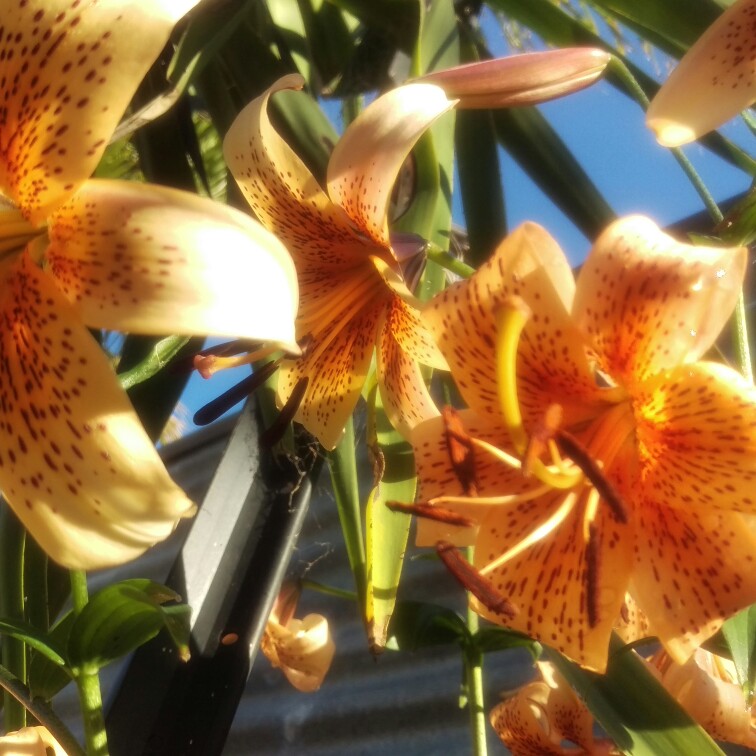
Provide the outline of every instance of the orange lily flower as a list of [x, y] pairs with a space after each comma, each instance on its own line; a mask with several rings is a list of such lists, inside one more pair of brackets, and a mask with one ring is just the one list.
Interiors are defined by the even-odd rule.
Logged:
[[[559, 673], [548, 662], [542, 662], [538, 664], [541, 679], [522, 686], [510, 697], [495, 707], [490, 714], [490, 721], [497, 734], [514, 756], [607, 756], [620, 753], [610, 740], [594, 738], [594, 720], [589, 710]], [[564, 740], [574, 745], [564, 745]]]
[[753, 42], [756, 30], [756, 0], [737, 0], [711, 25], [685, 55], [651, 102], [647, 114], [647, 124], [655, 133], [658, 141], [664, 146], [675, 147], [688, 143], [721, 125], [752, 105], [756, 99], [756, 61]]
[[745, 746], [756, 750], [756, 711], [747, 705], [743, 690], [738, 681], [733, 662], [702, 649], [697, 649], [691, 658], [681, 665], [674, 662], [664, 650], [660, 650], [648, 660], [665, 688], [698, 723], [715, 739]]
[[243, 214], [193, 195], [164, 188], [116, 181], [88, 180], [136, 87], [165, 44], [174, 24], [197, 0], [135, 0], [128, 3], [58, 0], [17, 0], [3, 11], [0, 64], [0, 192], [0, 402], [0, 489], [24, 525], [53, 559], [68, 567], [90, 569], [128, 561], [171, 532], [179, 518], [192, 514], [193, 505], [169, 477], [87, 326], [150, 333], [217, 333], [273, 340], [296, 350], [293, 326], [297, 295], [296, 275], [287, 252], [266, 230]]
[[294, 617], [300, 594], [300, 590], [296, 583], [288, 582], [283, 585], [267, 623], [261, 643], [261, 650], [274, 668], [280, 668], [293, 687], [302, 692], [313, 692], [319, 689], [330, 667], [335, 651], [335, 645], [330, 633], [328, 621], [319, 614], [309, 614], [300, 620]]
[[463, 477], [451, 451], [449, 422], [434, 418], [416, 427], [412, 437], [424, 500], [478, 522], [460, 534], [442, 523], [422, 523], [423, 542], [459, 537], [475, 543], [475, 568], [519, 612], [506, 619], [477, 602], [481, 614], [538, 638], [588, 668], [605, 669], [610, 634], [629, 592], [671, 655], [681, 663], [730, 616], [756, 600], [756, 577], [749, 567], [756, 558], [756, 541], [742, 515], [755, 509], [752, 487], [756, 472], [756, 389], [725, 365], [700, 360], [712, 344], [736, 303], [746, 264], [746, 249], [696, 247], [676, 242], [647, 219], [635, 216], [616, 221], [596, 241], [575, 283], [567, 258], [542, 227], [528, 223], [514, 232], [469, 280], [456, 284], [434, 299], [424, 313], [469, 408], [460, 413], [471, 473]]
[[23, 728], [0, 737], [0, 756], [66, 756], [66, 752], [44, 726], [32, 726]]
[[304, 80], [298, 75], [285, 76], [247, 106], [236, 119], [223, 142], [226, 161], [257, 217], [286, 244], [297, 266], [301, 295], [296, 334], [310, 345], [301, 359], [284, 362], [279, 380], [279, 402], [284, 405], [306, 378], [307, 385], [295, 417], [329, 449], [336, 445], [360, 395], [375, 349], [377, 356], [377, 377], [385, 410], [394, 427], [406, 436], [420, 420], [437, 414], [417, 363], [445, 369], [447, 365], [418, 317], [417, 304], [402, 279], [388, 227], [387, 208], [396, 177], [415, 142], [437, 118], [456, 104], [444, 90], [459, 94], [462, 103], [476, 108], [541, 101], [586, 87], [600, 75], [610, 58], [600, 51], [585, 49], [513, 57], [449, 69], [397, 88], [378, 98], [349, 126], [335, 148], [327, 169], [327, 191], [323, 191], [304, 164], [274, 129], [266, 112], [269, 97], [279, 90], [301, 88]]

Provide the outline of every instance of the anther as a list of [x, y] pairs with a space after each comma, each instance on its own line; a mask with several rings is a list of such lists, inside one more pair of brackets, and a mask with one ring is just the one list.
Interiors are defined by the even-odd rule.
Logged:
[[594, 523], [589, 526], [589, 535], [586, 547], [586, 605], [589, 627], [593, 628], [597, 625], [599, 620], [598, 613], [598, 581], [599, 565], [600, 543], [600, 534], [598, 529]]
[[475, 457], [474, 448], [471, 437], [466, 433], [458, 413], [450, 406], [445, 406], [442, 411], [442, 418], [444, 423], [446, 443], [452, 467], [457, 478], [466, 496], [476, 497], [478, 493], [475, 466]]
[[522, 472], [525, 477], [529, 477], [535, 461], [541, 458], [561, 425], [563, 414], [561, 405], [554, 403], [549, 405], [540, 421], [535, 425], [530, 434], [522, 462]]
[[436, 545], [437, 552], [447, 568], [463, 587], [471, 593], [491, 612], [500, 615], [506, 619], [511, 619], [517, 614], [517, 610], [498, 590], [491, 582], [484, 577], [462, 557], [457, 548], [447, 541], [439, 541]]
[[265, 446], [272, 446], [281, 440], [287, 427], [298, 410], [306, 391], [310, 379], [306, 376], [299, 379], [292, 392], [289, 398], [269, 428], [266, 429], [260, 436], [260, 443]]
[[470, 527], [476, 524], [474, 520], [444, 507], [433, 505], [429, 503], [423, 502], [412, 504], [408, 504], [396, 501], [390, 501], [385, 504], [392, 511], [402, 512], [415, 515], [422, 518], [445, 523], [450, 525], [464, 527]]

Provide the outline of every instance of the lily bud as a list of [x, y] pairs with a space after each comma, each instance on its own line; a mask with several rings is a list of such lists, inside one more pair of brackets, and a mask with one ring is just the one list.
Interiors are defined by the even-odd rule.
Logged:
[[689, 50], [652, 101], [647, 113], [646, 123], [654, 132], [659, 143], [668, 147], [676, 147], [690, 142], [723, 124], [756, 101], [756, 64], [754, 56], [754, 30], [756, 26], [756, 0], [738, 0], [715, 21]]
[[590, 85], [600, 77], [611, 59], [607, 52], [594, 48], [568, 48], [564, 49], [521, 54], [466, 64], [431, 73], [421, 77], [419, 81], [435, 84], [443, 89], [447, 97], [460, 100], [455, 107], [467, 109], [533, 105], [578, 91]]

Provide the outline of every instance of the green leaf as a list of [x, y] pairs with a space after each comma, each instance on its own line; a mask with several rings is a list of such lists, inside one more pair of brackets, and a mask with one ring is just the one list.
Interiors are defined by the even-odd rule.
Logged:
[[463, 619], [455, 612], [448, 608], [426, 602], [400, 601], [396, 605], [389, 631], [391, 637], [390, 646], [403, 651], [413, 651], [430, 646], [457, 643], [463, 645], [469, 641], [471, 637]]
[[536, 661], [543, 651], [540, 643], [521, 633], [501, 627], [483, 627], [473, 635], [473, 643], [480, 652], [487, 653], [515, 648], [526, 648]]
[[611, 645], [609, 662], [605, 676], [587, 671], [553, 651], [548, 651], [548, 657], [583, 699], [600, 724], [623, 752], [637, 756], [658, 756], [662, 754], [693, 754], [700, 756], [718, 754], [722, 756], [722, 752], [704, 730], [698, 726], [661, 685], [639, 656], [622, 645], [615, 635]]
[[370, 645], [373, 652], [382, 651], [386, 644], [389, 622], [393, 613], [408, 537], [411, 520], [410, 514], [391, 511], [386, 505], [387, 501], [414, 502], [416, 483], [414, 458], [411, 446], [390, 425], [382, 409], [380, 393], [374, 391], [376, 412], [376, 453], [381, 459], [382, 476], [368, 498], [366, 515], [367, 547], [367, 585], [366, 618]]
[[[73, 679], [71, 672], [66, 668], [54, 663], [46, 656], [40, 653], [31, 652], [28, 672], [28, 685], [33, 696], [49, 701]], [[75, 618], [73, 612], [69, 611], [50, 629], [49, 636], [50, 642], [55, 644], [56, 648], [62, 649], [67, 648], [71, 629]]]
[[26, 645], [42, 654], [56, 665], [63, 666], [65, 662], [62, 649], [58, 649], [48, 634], [42, 632], [23, 622], [1, 618], [0, 623], [0, 633], [23, 641]]
[[756, 605], [753, 605], [727, 620], [722, 627], [722, 631], [729, 647], [741, 687], [742, 687], [749, 706], [753, 698], [753, 691], [756, 680]]
[[[93, 596], [75, 619], [71, 628], [68, 644], [67, 654], [70, 665], [75, 674], [82, 672], [91, 674], [142, 645], [156, 636], [161, 629], [167, 628], [174, 639], [178, 640], [180, 653], [184, 659], [188, 654], [188, 640], [189, 606], [167, 608], [162, 606], [165, 602], [178, 600], [178, 596], [166, 587], [145, 579], [132, 579], [108, 586]], [[178, 629], [182, 623], [185, 629]]]

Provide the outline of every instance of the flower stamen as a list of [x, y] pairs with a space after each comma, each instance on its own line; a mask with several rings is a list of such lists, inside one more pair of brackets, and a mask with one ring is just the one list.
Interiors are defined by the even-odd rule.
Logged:
[[444, 422], [446, 443], [453, 471], [459, 481], [466, 496], [473, 497], [477, 495], [478, 489], [476, 477], [474, 448], [472, 438], [466, 433], [458, 413], [452, 407], [447, 405], [442, 409], [442, 417]]
[[441, 506], [437, 506], [433, 503], [429, 502], [418, 502], [413, 504], [409, 504], [396, 501], [387, 501], [386, 506], [392, 511], [406, 513], [427, 519], [455, 526], [466, 527], [474, 526], [477, 523], [472, 519], [447, 508]]

